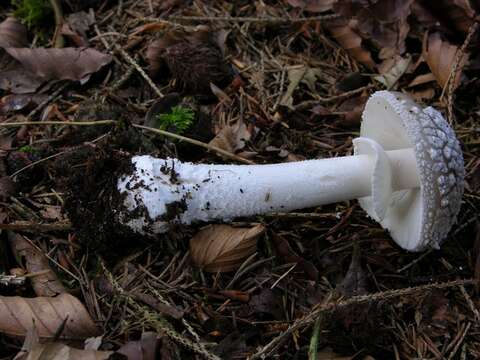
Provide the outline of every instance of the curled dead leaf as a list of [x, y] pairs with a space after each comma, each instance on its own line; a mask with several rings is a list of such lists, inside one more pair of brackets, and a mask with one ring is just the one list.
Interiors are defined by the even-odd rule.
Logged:
[[326, 27], [338, 43], [356, 60], [370, 69], [374, 69], [376, 65], [371, 56], [370, 52], [363, 48], [362, 43], [362, 39], [352, 28], [355, 20], [347, 21], [340, 19], [327, 23]]
[[129, 360], [154, 360], [158, 358], [157, 354], [161, 344], [160, 337], [156, 333], [150, 332], [145, 332], [141, 334], [141, 339], [137, 341], [131, 341], [122, 346], [117, 352], [117, 353], [125, 355]]
[[243, 262], [246, 258], [255, 252], [257, 245], [257, 239], [265, 232], [265, 227], [260, 224], [250, 228], [238, 228], [227, 225], [210, 225], [201, 229], [190, 241], [190, 250], [192, 259], [195, 264], [208, 272], [225, 272], [237, 269]]
[[115, 353], [112, 351], [83, 350], [74, 348], [61, 343], [50, 343], [42, 344], [38, 343], [33, 346], [29, 352], [16, 357], [15, 360], [41, 360], [45, 359], [52, 360], [104, 360], [111, 359], [111, 355]]
[[84, 339], [93, 336], [99, 335], [99, 330], [91, 318], [83, 304], [75, 297], [69, 294], [65, 293], [55, 297], [47, 297], [25, 298], [16, 296], [12, 297], [0, 296], [0, 332], [14, 336], [25, 336], [28, 330], [34, 326], [36, 327], [40, 338], [54, 338], [57, 331], [64, 325], [64, 329], [60, 337], [67, 339]]
[[249, 128], [243, 121], [238, 121], [232, 125], [228, 125], [222, 128], [215, 137], [215, 138], [210, 141], [209, 144], [217, 147], [227, 151], [233, 153], [244, 148], [245, 142], [251, 139], [252, 134]]
[[7, 17], [4, 21], [0, 23], [0, 48], [15, 47], [24, 47], [28, 45], [27, 36], [27, 32], [26, 27], [22, 24], [16, 19], [12, 17]]
[[111, 56], [100, 52], [92, 48], [37, 48], [33, 49], [29, 48], [10, 48], [5, 49], [8, 54], [21, 63], [26, 70], [45, 81], [53, 79], [64, 80], [77, 80], [84, 82], [88, 80], [91, 74], [97, 71], [102, 67], [110, 62], [112, 58]]
[[[434, 75], [437, 81], [442, 88], [446, 85], [449, 80], [454, 65], [459, 47], [447, 41], [442, 39], [440, 33], [433, 33], [426, 37], [426, 42], [424, 45], [424, 53], [423, 55], [430, 69]], [[454, 89], [459, 85], [462, 72], [462, 70], [468, 58], [468, 54], [462, 54], [454, 82]]]
[[33, 273], [42, 272], [46, 270], [51, 270], [44, 274], [32, 277], [31, 280], [33, 288], [37, 296], [54, 296], [66, 292], [66, 290], [51, 268], [45, 255], [32, 245], [26, 238], [19, 234], [9, 231], [8, 234], [8, 239], [19, 264], [25, 264], [28, 272]]

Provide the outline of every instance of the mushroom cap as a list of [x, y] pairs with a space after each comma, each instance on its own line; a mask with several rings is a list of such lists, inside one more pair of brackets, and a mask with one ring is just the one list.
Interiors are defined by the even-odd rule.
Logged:
[[440, 112], [431, 107], [422, 108], [402, 92], [378, 91], [371, 96], [367, 102], [363, 113], [360, 135], [372, 139], [382, 146], [385, 151], [409, 148], [413, 148], [421, 187], [393, 192], [387, 207], [381, 214], [377, 214], [378, 207], [372, 196], [359, 199], [360, 204], [367, 213], [389, 231], [392, 237], [400, 247], [412, 251], [420, 251], [428, 247], [438, 248], [455, 222], [460, 209], [464, 186], [464, 177], [465, 173], [462, 152], [454, 132]]

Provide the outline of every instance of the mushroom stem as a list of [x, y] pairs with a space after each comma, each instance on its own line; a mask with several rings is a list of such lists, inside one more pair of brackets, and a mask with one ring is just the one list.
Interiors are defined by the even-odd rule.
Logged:
[[[264, 165], [212, 165], [183, 163], [176, 159], [158, 159], [148, 156], [138, 156], [131, 159], [135, 169], [132, 174], [122, 176], [118, 183], [118, 191], [124, 195], [124, 204], [126, 209], [119, 214], [121, 222], [142, 233], [160, 233], [166, 231], [169, 223], [189, 224], [196, 221], [229, 220], [238, 217], [257, 215], [278, 211], [288, 211], [370, 196], [372, 192], [373, 175], [379, 156], [374, 154], [358, 155], [306, 161]], [[382, 152], [387, 156], [391, 173], [392, 191], [419, 187], [419, 182], [413, 148]]]

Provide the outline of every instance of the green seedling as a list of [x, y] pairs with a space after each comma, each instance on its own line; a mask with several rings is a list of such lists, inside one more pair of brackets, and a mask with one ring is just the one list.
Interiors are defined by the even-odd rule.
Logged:
[[38, 151], [36, 149], [29, 145], [25, 145], [18, 149], [19, 152], [21, 152], [29, 154], [34, 154]]
[[51, 15], [52, 9], [49, 0], [12, 0], [11, 3], [15, 8], [14, 12], [14, 16], [22, 21], [28, 27], [38, 26], [43, 21]]
[[167, 130], [174, 129], [175, 133], [181, 134], [185, 132], [193, 123], [195, 115], [194, 111], [190, 108], [185, 107], [181, 106], [172, 107], [171, 112], [167, 114], [161, 114], [157, 115], [159, 125], [159, 129], [163, 130]]

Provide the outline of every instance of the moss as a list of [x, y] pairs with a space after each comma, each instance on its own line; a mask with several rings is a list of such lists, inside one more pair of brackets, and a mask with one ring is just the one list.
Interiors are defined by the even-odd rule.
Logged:
[[157, 116], [158, 121], [160, 129], [165, 130], [169, 130], [171, 129], [180, 134], [184, 133], [186, 130], [190, 128], [193, 122], [195, 115], [194, 111], [190, 108], [185, 107], [181, 106], [173, 106], [169, 114], [161, 114]]
[[30, 28], [30, 27], [37, 26], [47, 17], [51, 15], [52, 9], [49, 0], [12, 0], [11, 3], [15, 7], [14, 16], [22, 21], [26, 25]]

